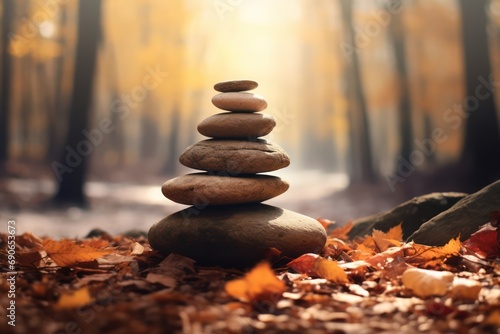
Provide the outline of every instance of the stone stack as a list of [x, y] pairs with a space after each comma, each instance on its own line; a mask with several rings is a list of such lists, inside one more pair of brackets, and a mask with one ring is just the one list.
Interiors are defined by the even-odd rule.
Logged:
[[164, 254], [176, 253], [193, 258], [200, 264], [239, 267], [251, 266], [273, 251], [279, 250], [284, 258], [292, 259], [304, 253], [321, 251], [326, 239], [325, 229], [316, 220], [297, 213], [260, 203], [284, 193], [289, 187], [287, 182], [276, 176], [258, 174], [277, 170], [289, 166], [290, 160], [285, 151], [276, 144], [259, 138], [270, 133], [277, 123], [272, 116], [261, 113], [267, 106], [266, 100], [261, 96], [247, 92], [258, 86], [256, 82], [248, 80], [218, 82], [213, 88], [220, 92], [212, 98], [212, 102], [217, 108], [228, 111], [208, 117], [198, 125], [198, 132], [212, 139], [201, 141], [187, 148], [181, 155], [179, 160], [184, 166], [205, 171], [181, 176], [167, 181], [162, 187], [163, 194], [170, 200], [192, 206], [168, 216], [151, 227], [148, 236], [151, 246]]

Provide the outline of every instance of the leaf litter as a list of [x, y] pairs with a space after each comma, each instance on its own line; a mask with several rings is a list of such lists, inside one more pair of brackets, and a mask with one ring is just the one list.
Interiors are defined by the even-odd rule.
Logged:
[[[165, 256], [153, 251], [144, 237], [133, 239], [122, 236], [78, 240], [68, 239], [58, 241], [26, 233], [17, 237], [16, 314], [16, 333], [110, 332], [115, 333], [145, 332], [152, 333], [279, 333], [300, 332], [323, 333], [335, 332], [352, 333], [456, 332], [485, 333], [497, 332], [500, 322], [500, 266], [497, 227], [490, 224], [482, 228], [463, 243], [456, 237], [440, 248], [403, 242], [401, 224], [386, 232], [376, 230], [369, 236], [349, 241], [348, 234], [352, 224], [332, 230], [321, 254], [305, 254], [278, 268], [273, 268], [269, 262], [264, 261], [245, 271], [197, 266], [194, 260], [177, 254]], [[0, 234], [0, 268], [7, 268], [7, 234]], [[7, 269], [2, 269], [0, 305], [8, 305]], [[5, 321], [0, 324], [1, 333], [12, 332]], [[324, 218], [322, 223], [326, 230], [335, 223]], [[269, 250], [278, 255], [280, 250]]]

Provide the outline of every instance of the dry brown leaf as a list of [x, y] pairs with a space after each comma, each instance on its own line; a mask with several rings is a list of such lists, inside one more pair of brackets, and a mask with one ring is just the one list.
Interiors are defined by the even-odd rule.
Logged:
[[32, 250], [36, 250], [40, 248], [41, 248], [43, 241], [37, 236], [29, 232], [26, 232], [21, 235], [16, 237], [16, 245], [20, 247]]
[[226, 283], [225, 288], [226, 293], [231, 296], [245, 302], [249, 302], [266, 300], [274, 303], [279, 299], [281, 295], [285, 290], [285, 283], [277, 278], [270, 266], [268, 262], [262, 262], [257, 265], [242, 278], [233, 280]]
[[175, 278], [159, 274], [149, 272], [145, 280], [151, 283], [158, 283], [166, 287], [172, 288], [176, 286], [177, 285], [177, 281]]
[[86, 305], [93, 301], [91, 297], [89, 292], [88, 287], [85, 286], [75, 291], [67, 292], [62, 293], [59, 299], [55, 305], [56, 308], [61, 309], [72, 309], [77, 308], [81, 306]]
[[347, 235], [347, 234], [353, 227], [353, 222], [351, 221], [346, 224], [346, 225], [336, 228], [333, 230], [332, 231], [328, 237], [329, 238], [336, 238], [344, 240], [348, 240], [349, 238]]
[[81, 268], [81, 263], [90, 263], [99, 258], [112, 252], [110, 249], [99, 249], [83, 244], [79, 245], [71, 240], [63, 240], [59, 241], [51, 240], [45, 240], [43, 243], [43, 247], [49, 256], [57, 265], [69, 267], [80, 266]]
[[20, 265], [25, 267], [38, 268], [42, 265], [42, 257], [39, 251], [26, 251], [24, 252], [18, 252], [17, 255], [17, 260], [19, 264]]

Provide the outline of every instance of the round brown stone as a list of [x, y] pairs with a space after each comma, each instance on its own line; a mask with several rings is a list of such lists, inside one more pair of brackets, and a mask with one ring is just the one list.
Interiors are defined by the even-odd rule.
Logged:
[[215, 95], [212, 99], [212, 103], [218, 108], [223, 110], [239, 112], [256, 112], [264, 110], [267, 106], [267, 102], [264, 97], [255, 94], [244, 92], [228, 92], [226, 93], [222, 93]]
[[229, 112], [227, 113], [222, 113], [211, 116], [199, 123], [198, 128], [199, 133], [208, 137], [223, 138], [243, 138], [264, 136], [270, 133], [277, 123], [271, 115], [256, 113], [235, 113]]
[[232, 81], [228, 81], [220, 82], [214, 85], [214, 89], [217, 91], [222, 92], [234, 92], [245, 91], [254, 89], [258, 87], [258, 83], [254, 81], [250, 80], [230, 80]]
[[261, 202], [275, 197], [283, 193], [289, 188], [289, 184], [278, 177], [267, 175], [248, 175], [235, 177], [231, 176], [212, 175], [207, 173], [196, 173], [181, 176], [167, 181], [162, 185], [162, 192], [164, 196], [175, 202], [190, 205], [227, 205], [247, 203]]
[[243, 204], [227, 206], [193, 206], [168, 216], [150, 228], [148, 235], [149, 242], [153, 249], [157, 250], [164, 254], [175, 253], [192, 258], [202, 265], [217, 265], [229, 267], [248, 267], [264, 259], [272, 248], [279, 250], [282, 256], [288, 260], [295, 258], [305, 253], [317, 253], [321, 251], [326, 241], [326, 232], [322, 225], [315, 219], [287, 210], [272, 206], [261, 204]]
[[232, 176], [240, 174], [252, 174], [277, 170], [288, 166], [291, 161], [284, 150], [276, 144], [260, 139], [254, 141], [238, 140], [208, 139], [197, 143], [187, 148], [181, 155], [179, 160], [182, 165], [195, 169], [218, 172], [227, 172]]

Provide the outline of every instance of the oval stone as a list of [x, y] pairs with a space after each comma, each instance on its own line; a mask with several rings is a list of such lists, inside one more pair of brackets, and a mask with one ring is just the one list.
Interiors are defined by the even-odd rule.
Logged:
[[233, 138], [258, 137], [268, 135], [276, 125], [276, 121], [272, 115], [252, 113], [235, 113], [230, 112], [226, 113], [221, 113], [209, 117], [200, 122], [197, 128], [199, 133], [207, 137], [224, 138]]
[[258, 139], [254, 141], [237, 140], [209, 139], [197, 143], [188, 147], [180, 156], [179, 160], [182, 165], [195, 169], [216, 172], [226, 172], [233, 176], [240, 174], [251, 174], [274, 171], [286, 167], [290, 164], [290, 159], [284, 150], [276, 144], [262, 139]]
[[239, 112], [256, 112], [264, 110], [267, 106], [267, 102], [264, 97], [255, 94], [244, 92], [228, 92], [226, 93], [222, 93], [215, 95], [212, 99], [212, 103], [218, 108], [223, 110]]
[[217, 91], [222, 92], [234, 92], [245, 91], [254, 89], [258, 87], [258, 83], [254, 81], [250, 80], [230, 80], [232, 81], [228, 81], [220, 82], [214, 85], [214, 89]]
[[234, 176], [214, 175], [206, 173], [196, 173], [181, 176], [167, 181], [162, 185], [162, 192], [164, 196], [173, 201], [181, 204], [194, 205], [227, 205], [247, 203], [261, 202], [278, 196], [288, 190], [289, 184], [278, 177], [267, 175], [249, 175], [233, 177]]
[[218, 265], [228, 267], [248, 267], [265, 258], [272, 248], [278, 249], [283, 257], [289, 260], [297, 257], [305, 253], [317, 253], [321, 251], [326, 241], [326, 232], [322, 225], [315, 219], [287, 210], [263, 204], [245, 204], [247, 205], [191, 207], [168, 216], [151, 227], [148, 234], [149, 242], [153, 249], [157, 250], [164, 254], [175, 253], [195, 259], [199, 265]]

